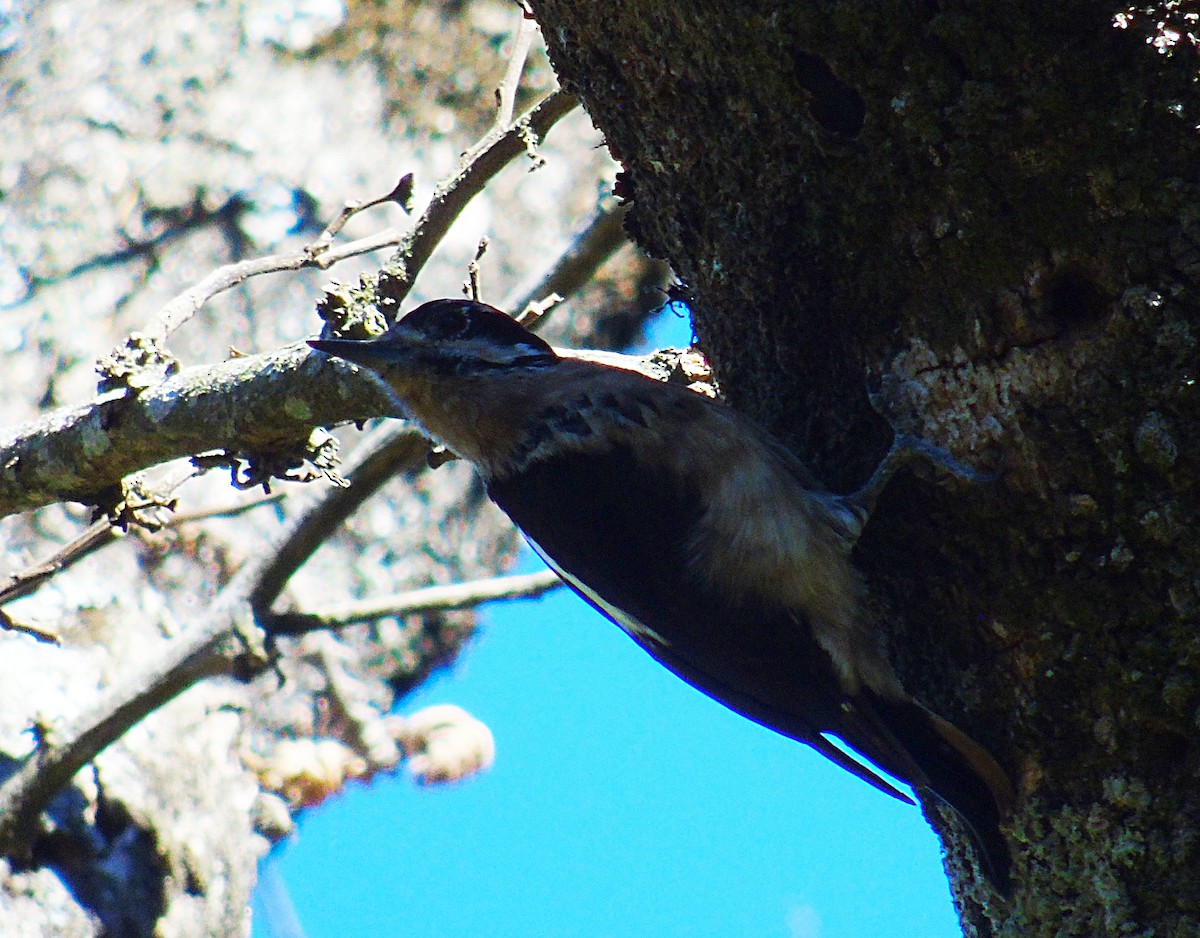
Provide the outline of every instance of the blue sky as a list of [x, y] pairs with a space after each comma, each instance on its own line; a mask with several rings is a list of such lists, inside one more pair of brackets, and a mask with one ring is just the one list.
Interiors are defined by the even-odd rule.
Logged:
[[[540, 599], [485, 606], [480, 633], [457, 663], [403, 702], [402, 713], [434, 703], [457, 703], [488, 724], [497, 739], [496, 765], [486, 774], [454, 786], [420, 789], [403, 773], [348, 792], [300, 818], [298, 834], [272, 853], [265, 882], [281, 876], [307, 938], [389, 935], [607, 938], [611, 936], [776, 936], [780, 938], [949, 938], [960, 935], [941, 864], [938, 841], [918, 810], [886, 797], [800, 745], [737, 716], [681, 682], [643, 653], [621, 631], [564, 589]], [[687, 321], [665, 315], [652, 336], [654, 345], [687, 344]], [[287, 931], [255, 915], [254, 938], [288, 938]], [[541, 563], [529, 555], [521, 568], [534, 570]]]

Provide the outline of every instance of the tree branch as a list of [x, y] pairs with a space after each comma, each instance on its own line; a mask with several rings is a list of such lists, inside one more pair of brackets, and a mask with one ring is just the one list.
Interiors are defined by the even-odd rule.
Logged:
[[629, 203], [619, 205], [611, 198], [603, 202], [585, 228], [534, 287], [507, 303], [506, 309], [515, 315], [555, 292], [569, 298], [590, 280], [601, 265], [629, 240], [622, 226]]
[[[64, 500], [93, 502], [128, 474], [160, 462], [218, 448], [239, 452], [294, 446], [315, 426], [362, 420], [391, 412], [387, 396], [371, 382], [310, 356], [308, 348], [290, 346], [280, 350], [186, 370], [137, 393], [127, 387], [111, 391], [81, 405], [58, 410], [0, 436], [0, 516]], [[465, 205], [512, 159], [524, 151], [576, 105], [573, 96], [560, 91], [549, 96], [504, 133], [489, 133], [477, 158], [444, 182], [412, 228], [398, 240], [402, 246], [390, 263], [406, 272], [402, 295]], [[227, 289], [242, 281], [250, 270], [280, 269], [277, 260], [236, 265], [201, 282]]]
[[[108, 518], [96, 522], [48, 557], [0, 580], [0, 606], [30, 594], [48, 580], [95, 552], [123, 538], [123, 529]], [[267, 495], [260, 495], [237, 504], [198, 511], [170, 515], [161, 526], [172, 528], [217, 517], [233, 517], [283, 500], [287, 493], [277, 492]], [[0, 628], [23, 631], [42, 640], [49, 640], [50, 634], [27, 625], [15, 623], [0, 611]], [[181, 478], [171, 481], [166, 488], [170, 490], [197, 474], [194, 470]]]
[[504, 75], [496, 91], [498, 109], [492, 133], [501, 132], [510, 126], [514, 115], [516, 95], [537, 27], [535, 21], [525, 16], [522, 10], [517, 13], [518, 21], [513, 40], [513, 49]]
[[452, 178], [438, 187], [426, 208], [402, 240], [398, 249], [384, 266], [384, 272], [401, 283], [401, 288], [392, 292], [397, 303], [406, 296], [433, 248], [440, 241], [471, 198], [514, 158], [523, 153], [534, 155], [541, 138], [562, 118], [577, 106], [577, 97], [559, 89], [550, 95], [506, 130], [494, 129], [487, 134]]
[[[198, 624], [171, 642], [156, 661], [127, 678], [113, 683], [108, 691], [75, 721], [77, 729], [68, 732], [61, 743], [43, 739], [39, 747], [0, 788], [0, 856], [28, 857], [40, 816], [58, 792], [90, 761], [139, 721], [204, 678], [230, 672], [247, 650], [234, 639], [241, 626], [247, 636], [256, 631], [250, 622], [248, 592], [257, 572], [252, 561], [228, 584]], [[261, 664], [263, 659], [251, 656]]]
[[322, 607], [303, 613], [283, 613], [270, 618], [267, 629], [274, 635], [295, 635], [323, 629], [340, 627], [387, 617], [397, 617], [424, 612], [441, 612], [472, 608], [486, 602], [518, 598], [535, 598], [564, 584], [556, 574], [548, 570], [529, 574], [495, 578], [425, 588]]
[[[431, 253], [467, 203], [503, 168], [522, 151], [529, 152], [549, 130], [578, 104], [574, 96], [560, 90], [553, 93], [513, 124], [512, 113], [517, 83], [532, 40], [534, 25], [523, 18], [514, 40], [517, 45], [498, 92], [500, 108], [495, 125], [467, 155], [463, 167], [450, 179], [440, 184], [430, 204], [406, 234], [392, 228], [336, 248], [326, 246], [322, 239], [292, 251], [246, 260], [220, 267], [170, 301], [143, 331], [144, 337], [160, 347], [171, 333], [189, 320], [208, 300], [254, 277], [269, 273], [310, 268], [326, 269], [345, 259], [399, 244], [391, 273], [408, 272], [404, 278], [410, 286]], [[389, 195], [357, 206], [338, 217], [342, 225], [350, 215], [391, 199]]]
[[[138, 393], [131, 388], [113, 390], [84, 405], [55, 412], [0, 438], [0, 515], [63, 499], [86, 500], [147, 465], [219, 447], [237, 451], [293, 445], [314, 427], [390, 413], [391, 403], [376, 382], [358, 377], [297, 345], [268, 354], [244, 357], [174, 375]], [[170, 643], [158, 660], [129, 679], [118, 682], [80, 718], [61, 744], [47, 739], [0, 788], [0, 855], [27, 856], [43, 810], [77, 772], [137, 722], [203, 678], [240, 669], [244, 678], [259, 672], [267, 661], [258, 649], [259, 629], [253, 625], [253, 609], [265, 609], [316, 546], [400, 464], [415, 464], [428, 445], [417, 433], [390, 429], [390, 439], [363, 455], [354, 474], [368, 484], [349, 490], [336, 489], [295, 522], [279, 551], [265, 551], [244, 566], [226, 586], [198, 624]], [[512, 157], [531, 151], [540, 137], [576, 105], [573, 97], [557, 91], [509, 128], [488, 134], [477, 155], [439, 189], [392, 259], [405, 271], [405, 291], [461, 210]], [[165, 333], [189, 317], [204, 300], [256, 273], [281, 268], [279, 256], [220, 269], [177, 300], [177, 309], [158, 321]]]
[[[264, 580], [264, 572], [276, 559], [269, 551], [259, 560], [248, 563], [227, 585], [199, 624], [172, 642], [156, 662], [127, 679], [116, 682], [111, 690], [76, 721], [79, 728], [60, 743], [43, 742], [31, 757], [0, 788], [0, 856], [27, 856], [41, 815], [55, 796], [82, 767], [139, 721], [204, 678], [238, 671], [245, 680], [264, 669], [267, 659], [257, 650], [260, 631], [252, 623], [250, 598]], [[311, 625], [314, 616], [286, 615], [275, 620], [286, 624], [279, 634], [293, 634], [386, 615], [469, 608], [488, 601], [519, 596], [538, 596], [561, 583], [550, 570], [535, 574], [423, 589], [316, 613], [329, 621]]]
[[107, 392], [88, 403], [56, 411], [0, 436], [0, 516], [64, 500], [94, 502], [129, 474], [158, 463], [216, 449], [238, 452], [291, 448], [308, 437], [314, 425], [328, 425], [390, 413], [391, 405], [383, 390], [346, 369], [339, 369], [298, 343], [276, 351], [185, 370], [137, 394], [128, 389]]
[[355, 449], [344, 470], [351, 484], [346, 487], [331, 487], [320, 490], [304, 511], [291, 522], [259, 570], [250, 594], [250, 601], [257, 614], [265, 615], [290, 578], [328, 537], [361, 505], [384, 484], [396, 475], [424, 467], [430, 444], [422, 434], [408, 425], [392, 421], [379, 427]]

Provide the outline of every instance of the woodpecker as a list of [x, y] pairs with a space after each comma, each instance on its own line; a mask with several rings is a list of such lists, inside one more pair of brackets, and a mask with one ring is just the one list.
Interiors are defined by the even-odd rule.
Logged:
[[815, 750], [876, 788], [910, 804], [912, 799], [826, 737], [835, 736], [886, 773], [957, 811], [974, 835], [982, 869], [1002, 895], [1009, 892], [1010, 857], [999, 826], [1011, 807], [1012, 789], [1003, 770], [982, 746], [908, 695], [884, 653], [882, 637], [863, 612], [863, 586], [848, 556], [878, 488], [904, 459], [888, 460], [863, 492], [841, 497], [821, 491], [799, 459], [759, 427], [720, 402], [632, 371], [559, 354], [500, 310], [471, 300], [446, 299], [423, 304], [374, 340], [311, 339], [312, 347], [364, 367], [390, 387], [401, 415], [477, 469], [490, 496], [521, 530], [533, 548], [570, 587], [673, 673], [733, 711]]

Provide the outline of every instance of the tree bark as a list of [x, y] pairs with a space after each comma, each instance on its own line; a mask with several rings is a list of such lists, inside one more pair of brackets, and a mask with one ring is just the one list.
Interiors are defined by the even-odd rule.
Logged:
[[1018, 886], [1012, 902], [1000, 901], [970, 872], [962, 830], [931, 812], [944, 842], [956, 900], [967, 935], [1193, 934], [1200, 930], [1199, 752], [1193, 741], [1200, 715], [1198, 407], [1196, 329], [1200, 245], [1196, 57], [1179, 10], [1136, 15], [1095, 3], [808, 4], [707, 0], [677, 5], [532, 0], [560, 77], [580, 98], [624, 168], [620, 191], [633, 203], [626, 224], [644, 248], [673, 264], [724, 394], [792, 445], [835, 492], [860, 485], [897, 430], [916, 433], [1002, 475], [996, 483], [949, 487], [902, 477], [887, 491], [856, 553], [910, 691], [986, 745], [1014, 777], [1019, 802], [1007, 830]]

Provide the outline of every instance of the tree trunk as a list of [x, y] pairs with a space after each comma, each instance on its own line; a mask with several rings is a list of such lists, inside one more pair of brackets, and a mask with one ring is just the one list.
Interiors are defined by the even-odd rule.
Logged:
[[1195, 289], [1200, 271], [1196, 55], [1180, 11], [1131, 15], [1100, 4], [808, 4], [711, 0], [679, 5], [533, 0], [557, 71], [582, 100], [625, 170], [620, 191], [634, 203], [627, 224], [642, 246], [674, 265], [724, 394], [791, 444], [835, 492], [861, 484], [897, 431], [916, 433], [1002, 475], [996, 483], [946, 486], [902, 476], [889, 488], [856, 553], [910, 691], [985, 744], [1012, 774], [1019, 797], [1007, 831], [1018, 885], [1011, 903], [999, 899], [971, 873], [961, 829], [935, 814], [965, 931], [971, 935], [1195, 934], [1200, 931], [1198, 751], [1192, 741], [1200, 715], [1198, 417]]

